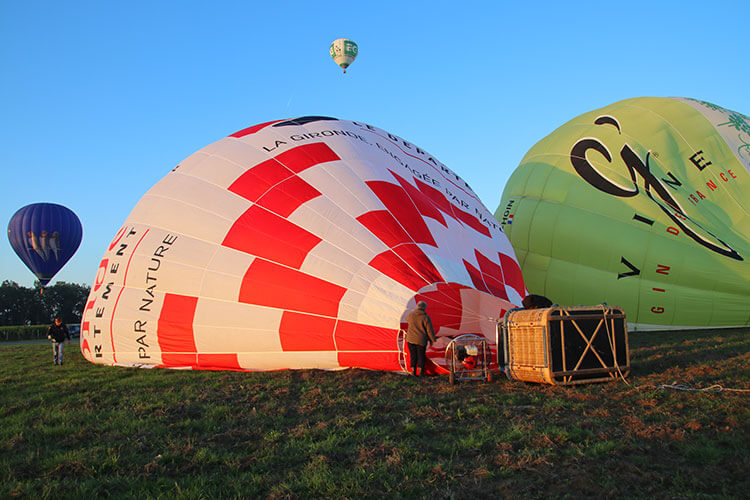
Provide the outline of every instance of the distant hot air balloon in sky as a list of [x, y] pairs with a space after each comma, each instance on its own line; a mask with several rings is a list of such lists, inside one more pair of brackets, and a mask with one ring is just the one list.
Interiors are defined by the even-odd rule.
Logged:
[[85, 357], [94, 363], [241, 370], [356, 367], [401, 371], [408, 367], [402, 332], [404, 317], [421, 300], [426, 301], [439, 340], [428, 351], [432, 371], [443, 370], [445, 347], [457, 334], [481, 333], [495, 345], [496, 320], [525, 296], [525, 287], [511, 247], [500, 226], [464, 180], [424, 150], [392, 134], [368, 124], [325, 117], [306, 117], [262, 124], [239, 131], [194, 153], [156, 184], [138, 202], [104, 253], [82, 320], [81, 348]]
[[35, 203], [19, 209], [11, 218], [8, 225], [8, 236], [11, 246], [19, 257], [39, 280], [42, 286], [46, 286], [58, 271], [62, 268], [78, 249], [82, 238], [82, 227], [79, 219], [71, 210], [61, 205], [49, 203]]
[[750, 320], [750, 119], [744, 115], [704, 101], [681, 98], [633, 98], [581, 115], [560, 127], [529, 150], [507, 184], [495, 215], [513, 244], [530, 292], [543, 295], [562, 305], [607, 303], [622, 306], [636, 328], [749, 326]]
[[358, 54], [358, 45], [352, 40], [344, 38], [340, 38], [331, 43], [330, 48], [330, 54], [334, 61], [341, 67], [342, 67], [345, 73], [349, 65], [354, 61]]

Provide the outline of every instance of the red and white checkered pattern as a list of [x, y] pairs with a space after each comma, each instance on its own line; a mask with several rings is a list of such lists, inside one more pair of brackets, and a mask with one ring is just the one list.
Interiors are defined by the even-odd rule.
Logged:
[[321, 119], [311, 121], [271, 122], [242, 130], [191, 155], [142, 197], [104, 254], [83, 318], [81, 344], [85, 357], [95, 363], [211, 369], [265, 370], [291, 368], [364, 368], [400, 370], [398, 332], [406, 312], [425, 299], [440, 341], [427, 352], [439, 372], [445, 345], [459, 333], [481, 333], [494, 343], [495, 320], [525, 296], [524, 280], [510, 244], [489, 211], [457, 175], [422, 150], [383, 130], [349, 121]]

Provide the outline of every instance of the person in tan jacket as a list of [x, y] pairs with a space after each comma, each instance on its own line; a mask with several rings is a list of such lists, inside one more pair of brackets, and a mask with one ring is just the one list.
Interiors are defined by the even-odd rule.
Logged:
[[407, 333], [405, 338], [410, 352], [411, 366], [414, 376], [418, 376], [417, 367], [419, 367], [419, 375], [424, 375], [426, 356], [426, 347], [428, 342], [432, 343], [436, 342], [435, 335], [430, 317], [425, 313], [427, 305], [424, 301], [417, 302], [417, 308], [408, 314], [406, 318], [408, 325]]

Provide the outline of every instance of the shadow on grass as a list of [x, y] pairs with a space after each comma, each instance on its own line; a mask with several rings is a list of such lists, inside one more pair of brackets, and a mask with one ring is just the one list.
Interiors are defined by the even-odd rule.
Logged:
[[741, 362], [743, 358], [747, 358], [750, 351], [750, 329], [728, 329], [726, 330], [712, 330], [645, 333], [641, 332], [630, 335], [631, 374], [635, 376], [646, 376], [662, 374], [666, 371], [678, 367], [695, 369], [698, 365]]

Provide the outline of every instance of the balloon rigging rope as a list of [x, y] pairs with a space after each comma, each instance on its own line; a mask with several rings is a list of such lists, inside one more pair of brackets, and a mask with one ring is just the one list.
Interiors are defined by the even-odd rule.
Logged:
[[631, 385], [626, 379], [622, 372], [617, 359], [612, 336], [607, 319], [607, 309], [606, 305], [602, 302], [601, 306], [603, 313], [603, 322], [604, 320], [608, 340], [610, 347], [611, 353], [613, 358], [613, 362], [622, 381], [626, 383], [627, 385]]
[[670, 384], [648, 385], [635, 387], [638, 389], [647, 389], [651, 388], [660, 389], [669, 389], [692, 392], [720, 392], [727, 391], [743, 393], [750, 392], [750, 389], [741, 389], [727, 388], [717, 384], [712, 385], [704, 388], [696, 387], [692, 387], [686, 384], [682, 384], [674, 381]]
[[[633, 386], [637, 390], [652, 389], [669, 389], [690, 392], [721, 392], [725, 391], [743, 393], [749, 393], [750, 389], [737, 389], [724, 387], [718, 384], [714, 384], [708, 387], [703, 388], [699, 387], [692, 387], [686, 384], [679, 383], [674, 381], [670, 384], [649, 385], [637, 386]], [[614, 364], [622, 381], [631, 387], [631, 384], [627, 381], [620, 368], [617, 360], [615, 354], [614, 346], [610, 334], [609, 326], [606, 320], [606, 308], [603, 303], [601, 306], [605, 317], [605, 324], [607, 331], [607, 336], [613, 356]]]

